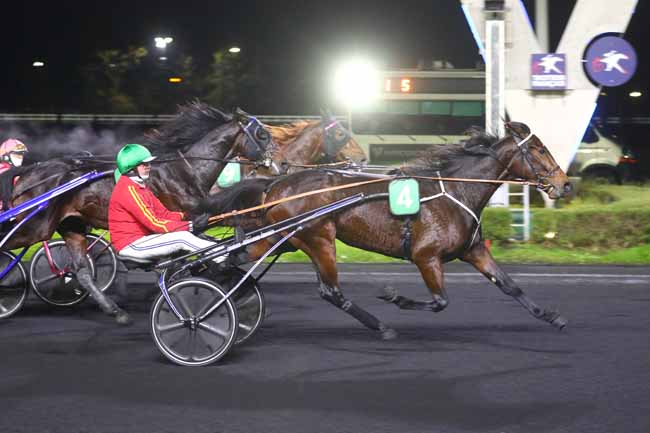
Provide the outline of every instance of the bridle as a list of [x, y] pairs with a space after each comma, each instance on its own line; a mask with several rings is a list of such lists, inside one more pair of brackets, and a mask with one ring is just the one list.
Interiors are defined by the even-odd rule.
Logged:
[[[532, 162], [530, 154], [529, 142], [534, 135], [531, 131], [524, 139], [515, 132], [510, 133], [515, 140], [519, 154], [528, 166], [535, 176], [538, 185], [538, 189], [542, 190], [548, 193], [555, 187], [548, 181], [556, 172], [562, 170], [556, 162], [555, 167], [554, 167], [545, 173], [540, 173]], [[515, 160], [515, 156], [513, 156], [507, 165], [494, 156], [493, 156], [505, 168], [497, 179], [500, 180], [508, 173]], [[544, 151], [549, 152], [545, 145], [541, 144]]]
[[[351, 135], [340, 123], [338, 120], [334, 119], [328, 125], [323, 127], [325, 139], [324, 138], [325, 150], [328, 157], [333, 158], [350, 139]], [[337, 131], [341, 131], [344, 135], [338, 139], [336, 137]]]
[[242, 131], [246, 136], [248, 141], [254, 143], [259, 153], [262, 155], [263, 161], [262, 165], [268, 168], [272, 168], [277, 174], [280, 174], [280, 170], [272, 159], [274, 148], [274, 146], [268, 144], [273, 144], [271, 134], [267, 131], [262, 123], [255, 116], [248, 116], [249, 122], [245, 125], [240, 121], [238, 119], [238, 123]]

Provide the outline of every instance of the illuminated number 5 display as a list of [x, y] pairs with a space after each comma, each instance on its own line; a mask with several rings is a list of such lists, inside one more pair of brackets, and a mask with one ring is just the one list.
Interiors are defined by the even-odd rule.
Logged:
[[400, 88], [401, 92], [406, 93], [411, 92], [411, 79], [409, 78], [402, 78], [400, 82]]

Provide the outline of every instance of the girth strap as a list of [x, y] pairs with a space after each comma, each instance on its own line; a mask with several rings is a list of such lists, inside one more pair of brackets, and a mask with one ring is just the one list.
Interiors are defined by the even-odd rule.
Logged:
[[440, 197], [445, 197], [455, 203], [463, 209], [470, 214], [476, 223], [476, 227], [469, 245], [473, 243], [478, 233], [479, 227], [480, 229], [481, 220], [470, 208], [447, 192], [439, 171], [437, 172], [439, 185], [440, 186], [441, 192], [431, 196], [425, 197], [420, 199], [420, 203], [422, 203], [436, 199]]
[[401, 240], [402, 254], [403, 258], [412, 262], [412, 220], [410, 216], [406, 216], [404, 226], [401, 235]]

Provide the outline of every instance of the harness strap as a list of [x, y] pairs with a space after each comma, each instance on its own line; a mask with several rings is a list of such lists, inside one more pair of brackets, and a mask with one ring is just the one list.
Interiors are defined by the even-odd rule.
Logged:
[[517, 143], [517, 146], [520, 147], [524, 144], [529, 140], [531, 139], [534, 134], [533, 135], [532, 130], [524, 139]]
[[184, 161], [190, 170], [194, 169], [193, 168], [184, 155], [179, 148], [177, 151], [182, 160]]
[[427, 197], [420, 199], [420, 203], [422, 203], [436, 199], [440, 197], [445, 197], [449, 199], [470, 214], [476, 223], [476, 227], [474, 233], [470, 242], [470, 246], [474, 241], [475, 239], [481, 224], [481, 219], [477, 216], [475, 212], [466, 205], [447, 192], [444, 185], [443, 179], [440, 175], [440, 173], [438, 170], [438, 180], [441, 191], [440, 193]]
[[401, 242], [402, 250], [402, 254], [403, 258], [407, 260], [412, 261], [412, 220], [410, 216], [405, 217], [405, 223], [402, 232]]

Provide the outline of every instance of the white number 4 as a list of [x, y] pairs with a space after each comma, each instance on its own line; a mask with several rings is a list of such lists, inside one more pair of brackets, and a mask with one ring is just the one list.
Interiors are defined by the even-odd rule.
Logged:
[[397, 204], [409, 208], [413, 205], [413, 201], [411, 197], [410, 190], [409, 186], [404, 186], [401, 190], [398, 196], [397, 200]]

